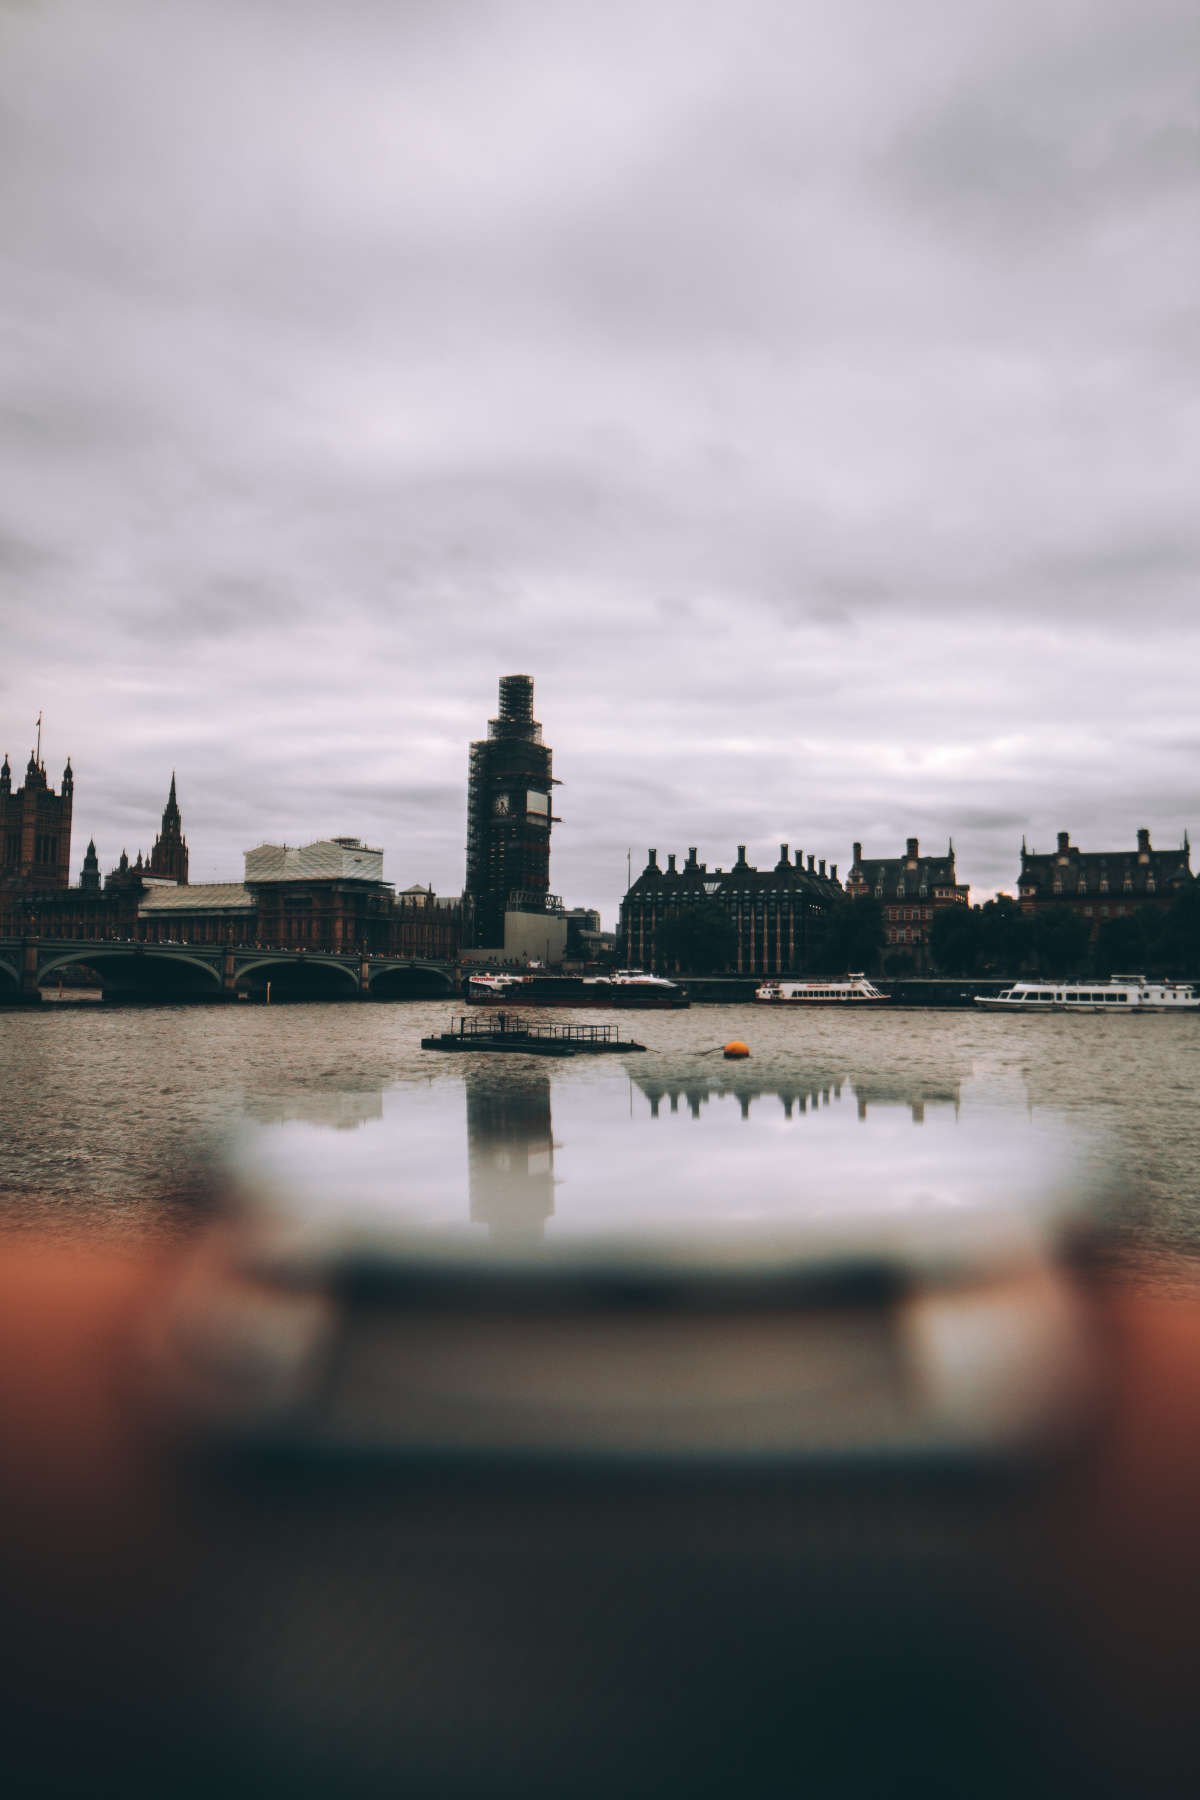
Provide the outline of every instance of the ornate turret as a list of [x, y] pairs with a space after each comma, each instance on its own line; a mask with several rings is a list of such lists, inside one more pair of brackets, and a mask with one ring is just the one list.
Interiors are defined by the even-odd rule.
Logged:
[[70, 843], [73, 796], [73, 774], [68, 760], [60, 794], [50, 788], [41, 756], [41, 721], [39, 716], [37, 745], [28, 759], [23, 786], [13, 791], [12, 769], [6, 753], [0, 766], [0, 884], [31, 894], [70, 887]]
[[147, 866], [148, 872], [157, 877], [174, 880], [184, 886], [188, 881], [188, 846], [182, 833], [181, 818], [176, 796], [176, 778], [173, 770], [167, 804], [162, 815], [161, 831], [154, 844]]
[[80, 885], [82, 890], [94, 892], [99, 891], [101, 884], [99, 864], [94, 839], [90, 839], [82, 866]]

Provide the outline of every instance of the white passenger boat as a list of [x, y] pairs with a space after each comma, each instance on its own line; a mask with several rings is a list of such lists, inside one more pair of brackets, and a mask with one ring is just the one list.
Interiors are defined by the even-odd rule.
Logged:
[[637, 970], [620, 970], [605, 976], [564, 976], [537, 969], [529, 973], [483, 973], [469, 976], [465, 996], [469, 1004], [560, 1006], [679, 1009], [690, 1005], [688, 997], [678, 983]]
[[988, 1010], [1042, 1012], [1174, 1012], [1200, 1009], [1200, 998], [1193, 984], [1151, 979], [1141, 975], [1114, 975], [1107, 981], [1019, 981], [997, 995], [975, 997], [975, 1005]]
[[754, 996], [755, 1002], [769, 1005], [792, 1004], [832, 1005], [888, 1002], [891, 996], [878, 990], [861, 972], [848, 974], [842, 978], [823, 980], [768, 981], [757, 988]]

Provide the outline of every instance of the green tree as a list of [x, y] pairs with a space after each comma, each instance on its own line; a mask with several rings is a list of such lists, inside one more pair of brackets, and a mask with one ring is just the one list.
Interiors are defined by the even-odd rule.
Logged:
[[973, 973], [980, 957], [981, 946], [980, 909], [956, 905], [935, 910], [930, 929], [930, 948], [935, 967], [944, 974], [969, 975]]
[[979, 910], [979, 968], [1003, 975], [1016, 976], [1030, 960], [1033, 952], [1033, 934], [1031, 922], [1014, 897], [1002, 894], [984, 904]]
[[877, 972], [885, 940], [884, 914], [882, 904], [871, 895], [860, 899], [840, 901], [833, 910], [829, 919], [824, 947], [820, 955], [821, 964], [829, 971], [852, 971]]
[[1057, 905], [1039, 911], [1034, 920], [1033, 941], [1040, 973], [1051, 976], [1066, 975], [1077, 973], [1088, 960], [1090, 930], [1088, 921], [1065, 905]]
[[655, 963], [658, 968], [675, 968], [688, 973], [717, 973], [726, 969], [735, 959], [737, 938], [734, 922], [720, 905], [711, 901], [704, 901], [666, 916], [657, 925], [655, 933]]
[[1140, 912], [1107, 920], [1100, 925], [1095, 950], [1095, 966], [1098, 973], [1106, 976], [1116, 971], [1126, 973], [1143, 971], [1156, 961], [1156, 941], [1161, 935], [1157, 920], [1152, 921]]
[[1165, 915], [1161, 915], [1161, 928], [1158, 939], [1157, 950], [1163, 972], [1174, 978], [1194, 978], [1200, 975], [1200, 882], [1190, 882], [1178, 891]]

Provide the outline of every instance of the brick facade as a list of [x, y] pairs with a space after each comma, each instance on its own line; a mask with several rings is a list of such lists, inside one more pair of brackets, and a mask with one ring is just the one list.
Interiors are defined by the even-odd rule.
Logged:
[[957, 884], [953, 843], [943, 857], [920, 856], [918, 838], [909, 838], [903, 857], [864, 859], [860, 841], [853, 844], [853, 863], [846, 882], [846, 893], [853, 901], [872, 896], [883, 905], [886, 951], [895, 955], [908, 954], [919, 971], [930, 968], [930, 935], [934, 914], [943, 907], [969, 905], [969, 886]]
[[73, 775], [69, 758], [64, 770], [59, 794], [49, 787], [44, 763], [31, 752], [23, 786], [13, 792], [11, 768], [6, 754], [0, 767], [0, 888], [27, 893], [65, 889], [70, 886], [70, 852], [73, 799]]
[[1190, 846], [1185, 832], [1180, 850], [1153, 850], [1148, 829], [1138, 830], [1136, 849], [1084, 853], [1070, 843], [1070, 832], [1058, 832], [1056, 849], [1048, 854], [1031, 851], [1022, 843], [1018, 893], [1020, 909], [1030, 917], [1049, 907], [1065, 905], [1088, 923], [1093, 940], [1106, 920], [1128, 916], [1146, 908], [1165, 910], [1182, 887], [1190, 885], [1194, 878], [1190, 869]]

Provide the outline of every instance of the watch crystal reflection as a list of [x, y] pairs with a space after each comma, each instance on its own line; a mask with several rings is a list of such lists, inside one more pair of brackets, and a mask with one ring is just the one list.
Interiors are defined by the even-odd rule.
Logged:
[[538, 1242], [554, 1210], [554, 1151], [549, 1074], [537, 1069], [525, 1081], [513, 1084], [488, 1084], [468, 1078], [466, 1092], [470, 1220], [487, 1228], [490, 1238], [520, 1245]]
[[862, 1078], [828, 1067], [782, 1075], [721, 1068], [658, 1075], [641, 1061], [629, 1072], [555, 1072], [523, 1061], [492, 1059], [479, 1067], [429, 1082], [383, 1089], [375, 1118], [360, 1106], [361, 1130], [330, 1130], [328, 1100], [318, 1121], [281, 1117], [245, 1132], [233, 1163], [234, 1189], [264, 1227], [270, 1221], [311, 1256], [449, 1257], [666, 1259], [765, 1268], [783, 1261], [882, 1257], [920, 1266], [1051, 1248], [1112, 1184], [1111, 1155], [1052, 1116], [962, 1099], [970, 1068]]

